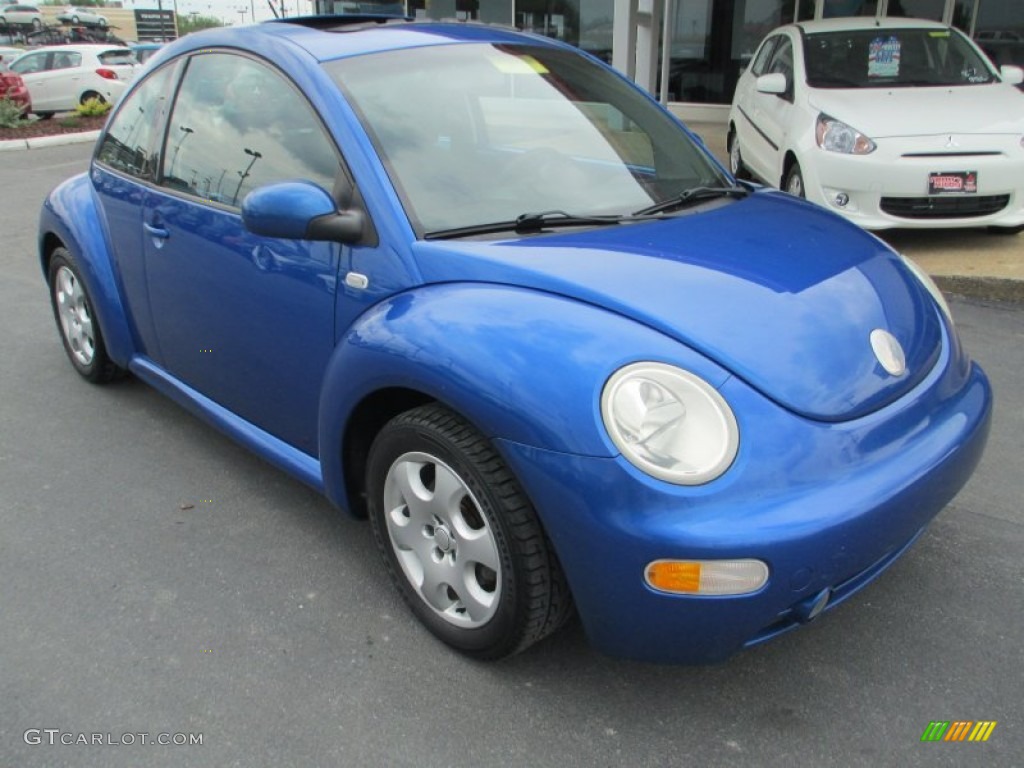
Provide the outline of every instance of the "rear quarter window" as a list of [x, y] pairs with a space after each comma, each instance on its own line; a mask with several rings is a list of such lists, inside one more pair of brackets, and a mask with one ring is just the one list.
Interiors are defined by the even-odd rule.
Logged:
[[99, 54], [98, 59], [102, 64], [110, 66], [117, 65], [131, 65], [137, 63], [131, 50], [125, 49], [126, 50], [109, 51]]

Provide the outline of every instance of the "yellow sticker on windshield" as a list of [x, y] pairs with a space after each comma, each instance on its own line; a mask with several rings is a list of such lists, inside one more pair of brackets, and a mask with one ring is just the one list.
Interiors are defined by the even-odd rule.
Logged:
[[941, 30], [939, 31], [930, 31], [928, 36], [935, 38], [946, 38], [950, 36], [949, 31]]
[[532, 73], [541, 74], [548, 74], [549, 70], [540, 62], [530, 55], [512, 56], [514, 55], [504, 55], [490, 58], [491, 63], [500, 71], [507, 74], [528, 74]]

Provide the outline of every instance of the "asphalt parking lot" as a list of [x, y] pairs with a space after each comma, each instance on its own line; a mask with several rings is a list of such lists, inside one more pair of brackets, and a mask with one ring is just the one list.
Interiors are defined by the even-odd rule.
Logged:
[[[1024, 304], [952, 301], [964, 342], [992, 377], [998, 400], [990, 445], [977, 474], [904, 559], [862, 594], [808, 627], [714, 667], [664, 667], [617, 661], [592, 652], [577, 624], [520, 656], [492, 666], [464, 660], [437, 643], [407, 613], [385, 577], [367, 525], [345, 519], [313, 492], [268, 466], [135, 379], [102, 389], [81, 382], [64, 358], [35, 256], [35, 222], [40, 201], [54, 183], [87, 167], [88, 145], [4, 154], [0, 170], [0, 355], [0, 767], [73, 766], [493, 766], [1019, 766], [1024, 752], [1024, 511], [1020, 457], [1024, 451]], [[987, 743], [921, 743], [922, 732], [934, 720], [997, 721]], [[143, 745], [141, 735], [201, 734], [202, 745]], [[97, 734], [134, 744], [60, 744], [60, 737]]]

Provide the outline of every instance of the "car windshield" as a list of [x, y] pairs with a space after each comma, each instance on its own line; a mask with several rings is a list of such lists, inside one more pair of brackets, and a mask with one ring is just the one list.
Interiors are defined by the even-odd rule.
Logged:
[[990, 68], [960, 33], [949, 29], [895, 29], [874, 28], [862, 30], [808, 34], [805, 43], [805, 64], [808, 86], [820, 88], [852, 88], [979, 85], [992, 82], [994, 77]]
[[526, 213], [553, 212], [566, 217], [630, 214], [699, 186], [727, 186], [729, 181], [680, 128], [678, 124], [627, 83], [577, 53], [538, 46], [464, 44], [393, 51], [333, 61], [325, 65], [354, 108], [383, 161], [415, 229], [421, 235], [514, 220]]

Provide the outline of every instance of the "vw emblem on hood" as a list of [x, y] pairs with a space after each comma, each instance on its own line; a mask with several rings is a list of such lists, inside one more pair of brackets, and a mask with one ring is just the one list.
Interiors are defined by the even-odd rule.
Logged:
[[870, 333], [870, 343], [876, 358], [883, 368], [892, 376], [901, 376], [906, 370], [906, 363], [904, 351], [896, 338], [886, 330], [876, 329]]

